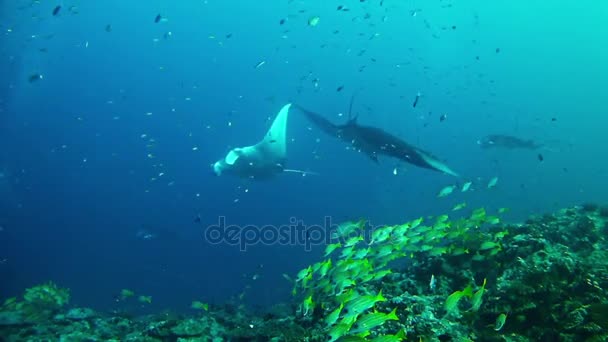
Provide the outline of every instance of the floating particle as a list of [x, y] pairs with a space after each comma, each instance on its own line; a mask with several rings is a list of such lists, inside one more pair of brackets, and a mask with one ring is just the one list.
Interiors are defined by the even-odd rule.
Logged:
[[105, 28], [105, 31], [109, 33], [110, 32], [112, 31], [112, 26], [111, 24], [107, 24]]
[[500, 48], [496, 48], [495, 51], [496, 53], [500, 53], [501, 49]]

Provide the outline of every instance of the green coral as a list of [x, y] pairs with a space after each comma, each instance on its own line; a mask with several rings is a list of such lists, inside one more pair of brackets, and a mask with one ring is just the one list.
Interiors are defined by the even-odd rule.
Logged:
[[4, 320], [9, 318], [14, 321], [33, 322], [50, 319], [56, 312], [69, 303], [70, 295], [69, 289], [58, 287], [54, 282], [50, 282], [42, 284], [26, 289], [22, 301], [18, 301], [15, 297], [6, 301], [1, 309]]

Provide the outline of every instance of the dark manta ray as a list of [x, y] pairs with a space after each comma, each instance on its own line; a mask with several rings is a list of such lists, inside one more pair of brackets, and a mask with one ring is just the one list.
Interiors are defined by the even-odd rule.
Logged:
[[532, 140], [526, 140], [516, 137], [508, 135], [495, 134], [493, 135], [489, 135], [483, 138], [478, 144], [483, 148], [487, 148], [500, 147], [510, 149], [527, 149], [534, 150], [538, 149], [542, 147], [542, 145], [536, 143]]
[[409, 144], [397, 137], [379, 128], [367, 126], [359, 125], [356, 117], [352, 118], [350, 114], [352, 110], [352, 99], [351, 101], [349, 115], [349, 120], [346, 124], [338, 125], [334, 124], [320, 115], [296, 105], [312, 123], [328, 135], [333, 136], [353, 145], [356, 149], [368, 155], [373, 161], [378, 162], [378, 156], [383, 155], [393, 157], [403, 161], [420, 167], [438, 171], [455, 176], [459, 176], [446, 165], [431, 154], [419, 148]]

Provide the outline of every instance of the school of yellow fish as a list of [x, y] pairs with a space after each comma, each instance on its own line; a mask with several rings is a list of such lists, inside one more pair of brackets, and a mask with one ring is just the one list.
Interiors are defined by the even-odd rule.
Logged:
[[[426, 257], [439, 257], [443, 255], [456, 255], [471, 254], [472, 260], [481, 261], [502, 251], [501, 240], [508, 234], [507, 230], [492, 233], [480, 228], [486, 225], [495, 225], [501, 222], [498, 216], [487, 214], [484, 208], [474, 209], [469, 217], [452, 220], [446, 215], [426, 219], [422, 217], [403, 224], [378, 228], [370, 232], [365, 230], [365, 221], [342, 223], [332, 237], [338, 242], [327, 245], [325, 251], [326, 259], [309, 266], [298, 272], [292, 293], [303, 298], [300, 308], [301, 316], [312, 316], [314, 312], [322, 312], [328, 341], [400, 341], [405, 339], [407, 333], [402, 329], [394, 335], [380, 335], [377, 329], [389, 321], [399, 321], [399, 313], [396, 308], [389, 312], [377, 311], [377, 304], [388, 300], [382, 293], [381, 279], [392, 273], [390, 262], [403, 258]], [[447, 315], [457, 308], [460, 298], [469, 297], [472, 311], [477, 311], [481, 305], [486, 285], [485, 280], [475, 293], [471, 285], [462, 291], [456, 291], [446, 299], [445, 310]], [[499, 209], [498, 214], [504, 213], [508, 209]], [[433, 221], [428, 225], [425, 221]]]

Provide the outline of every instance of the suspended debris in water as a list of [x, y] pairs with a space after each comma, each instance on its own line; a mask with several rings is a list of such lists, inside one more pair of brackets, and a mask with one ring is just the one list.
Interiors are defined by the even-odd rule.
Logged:
[[109, 33], [110, 32], [112, 31], [112, 26], [111, 24], [107, 24], [105, 28], [105, 31]]

